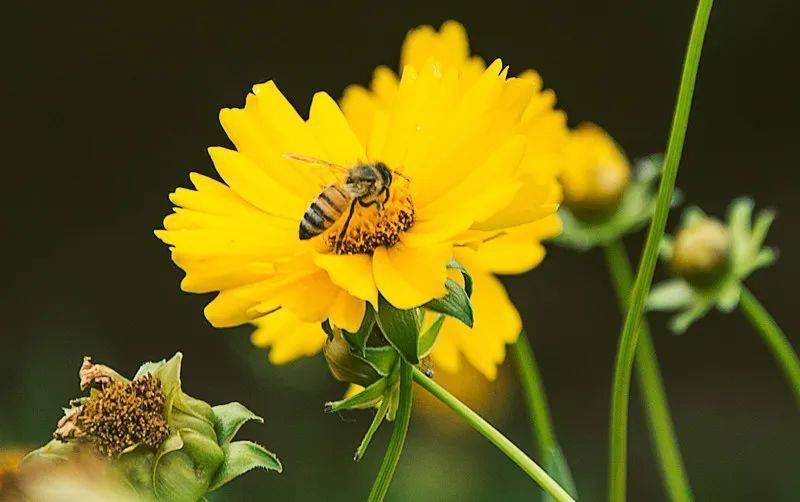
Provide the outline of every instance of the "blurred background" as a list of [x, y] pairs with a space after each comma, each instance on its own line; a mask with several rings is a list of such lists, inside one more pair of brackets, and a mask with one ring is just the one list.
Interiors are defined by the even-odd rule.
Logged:
[[[215, 500], [248, 500], [258, 493], [271, 500], [363, 500], [377, 470], [390, 428], [383, 427], [360, 465], [350, 459], [370, 421], [370, 413], [323, 414], [322, 402], [338, 398], [345, 388], [330, 377], [321, 356], [274, 368], [248, 341], [249, 328], [214, 330], [200, 313], [210, 298], [178, 291], [181, 274], [152, 232], [171, 209], [167, 193], [188, 183], [189, 170], [212, 174], [206, 146], [228, 144], [216, 116], [221, 107], [241, 106], [251, 84], [273, 79], [303, 114], [317, 89], [338, 96], [348, 83], [367, 83], [375, 65], [397, 66], [400, 46], [407, 29], [452, 18], [466, 24], [474, 52], [490, 59], [499, 56], [516, 71], [532, 66], [555, 91], [573, 126], [588, 119], [605, 126], [633, 158], [664, 149], [681, 64], [695, 3], [689, 0], [648, 2], [567, 0], [555, 2], [464, 2], [448, 7], [425, 1], [305, 3], [95, 2], [6, 5], [4, 54], [7, 89], [3, 125], [5, 188], [0, 199], [4, 235], [0, 383], [0, 449], [11, 445], [38, 446], [48, 440], [66, 402], [77, 393], [77, 370], [84, 353], [129, 374], [143, 361], [185, 352], [185, 390], [212, 403], [239, 400], [267, 419], [265, 426], [247, 426], [242, 435], [263, 443], [282, 457], [285, 473], [249, 474], [222, 490]], [[800, 326], [794, 283], [800, 278], [798, 262], [800, 207], [796, 147], [800, 109], [795, 79], [800, 4], [787, 0], [759, 3], [732, 0], [718, 3], [711, 17], [678, 184], [688, 200], [719, 216], [733, 197], [750, 193], [759, 204], [780, 211], [767, 242], [782, 250], [778, 264], [747, 281], [798, 347]], [[800, 491], [800, 422], [792, 396], [761, 340], [739, 313], [724, 316], [714, 311], [679, 338], [666, 331], [667, 315], [650, 316], [670, 401], [689, 474], [698, 501], [796, 500]], [[606, 494], [608, 405], [612, 363], [621, 320], [600, 252], [580, 254], [552, 247], [543, 265], [527, 275], [504, 280], [522, 314], [539, 359], [560, 440], [571, 465], [583, 501], [603, 500]], [[529, 480], [486, 442], [443, 411], [421, 409], [415, 416], [389, 500], [538, 500]], [[630, 501], [664, 499], [635, 388], [630, 428]], [[490, 390], [493, 422], [526, 450], [533, 451], [523, 401], [509, 361], [498, 385]], [[628, 250], [636, 257], [643, 238], [631, 236]]]

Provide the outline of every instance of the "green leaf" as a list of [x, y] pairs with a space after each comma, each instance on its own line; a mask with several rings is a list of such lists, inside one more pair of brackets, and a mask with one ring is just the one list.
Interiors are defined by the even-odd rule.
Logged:
[[237, 477], [255, 468], [262, 468], [275, 471], [282, 472], [282, 466], [276, 455], [255, 443], [247, 441], [237, 441], [223, 446], [224, 460], [217, 472], [209, 487], [209, 491], [215, 490]]
[[351, 333], [345, 330], [342, 330], [342, 335], [354, 351], [363, 355], [366, 344], [375, 324], [375, 318], [374, 313], [371, 307], [367, 306], [363, 320], [361, 325], [356, 333]]
[[465, 290], [457, 283], [451, 279], [447, 279], [445, 285], [448, 292], [444, 297], [435, 299], [430, 301], [424, 305], [426, 309], [453, 317], [457, 319], [466, 325], [471, 328], [474, 323], [473, 313], [470, 299]]
[[172, 431], [170, 435], [159, 447], [155, 455], [152, 465], [152, 470], [151, 474], [152, 478], [152, 482], [154, 487], [158, 486], [157, 479], [157, 470], [160, 460], [169, 453], [179, 450], [185, 446], [180, 434], [176, 431]]
[[419, 347], [420, 356], [423, 357], [427, 356], [431, 351], [440, 331], [444, 321], [445, 321], [445, 315], [438, 315], [436, 320], [420, 335]]
[[694, 303], [690, 308], [673, 317], [670, 324], [670, 329], [676, 334], [683, 334], [692, 323], [704, 316], [707, 311], [711, 308], [711, 304], [705, 301]]
[[707, 217], [706, 213], [696, 206], [689, 206], [683, 211], [681, 226], [686, 227], [690, 226], [698, 222], [705, 220]]
[[692, 301], [694, 295], [691, 287], [685, 280], [676, 278], [665, 281], [652, 287], [650, 295], [647, 302], [647, 309], [653, 311], [670, 311], [679, 309], [689, 305]]
[[263, 419], [238, 402], [232, 402], [227, 404], [214, 406], [212, 409], [215, 417], [214, 424], [217, 440], [220, 445], [230, 442], [242, 425], [249, 421], [254, 421], [258, 423], [263, 423]]
[[418, 341], [419, 335], [419, 323], [416, 309], [404, 310], [398, 309], [392, 305], [381, 295], [379, 299], [379, 307], [377, 315], [377, 322], [386, 339], [400, 354], [408, 363], [415, 365], [419, 363]]
[[724, 285], [718, 295], [717, 306], [722, 312], [728, 313], [735, 309], [739, 302], [741, 290], [741, 287], [738, 281], [732, 281], [725, 285]]
[[[545, 471], [566, 490], [573, 498], [577, 499], [577, 490], [573, 480], [571, 472], [564, 455], [559, 447], [555, 445], [548, 450], [545, 456]], [[543, 500], [548, 502], [554, 499], [545, 493]]]
[[329, 402], [325, 404], [325, 411], [329, 413], [350, 409], [366, 409], [375, 405], [378, 401], [384, 397], [385, 390], [389, 385], [389, 377], [385, 377], [376, 381], [365, 388], [357, 394], [348, 398], [339, 401]]
[[456, 269], [460, 271], [464, 280], [464, 289], [468, 297], [472, 298], [471, 297], [473, 290], [473, 281], [471, 276], [464, 266], [457, 261], [453, 259], [448, 263], [447, 268]]
[[769, 210], [763, 210], [757, 215], [752, 229], [750, 245], [754, 253], [758, 251], [763, 244], [769, 229], [774, 220], [776, 215], [775, 211]]
[[375, 433], [385, 418], [389, 409], [390, 401], [389, 399], [383, 399], [365, 435], [357, 449], [354, 456], [354, 459], [357, 463], [363, 457]]
[[375, 371], [382, 376], [388, 375], [394, 367], [397, 360], [397, 352], [392, 346], [384, 346], [380, 347], [365, 347], [364, 356], [356, 356], [370, 364]]

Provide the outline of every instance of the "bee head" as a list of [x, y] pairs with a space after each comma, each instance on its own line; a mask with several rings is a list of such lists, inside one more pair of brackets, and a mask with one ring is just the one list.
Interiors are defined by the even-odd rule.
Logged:
[[391, 174], [387, 167], [381, 163], [373, 165], [365, 164], [356, 166], [350, 170], [345, 181], [345, 187], [353, 197], [363, 197], [370, 194], [374, 194], [381, 192], [391, 178]]

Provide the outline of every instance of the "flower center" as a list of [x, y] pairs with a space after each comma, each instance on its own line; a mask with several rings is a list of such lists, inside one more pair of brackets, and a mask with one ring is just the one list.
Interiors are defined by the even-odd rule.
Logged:
[[[399, 242], [401, 234], [413, 226], [415, 218], [414, 205], [405, 180], [395, 179], [389, 190], [389, 197], [380, 210], [376, 203], [365, 207], [356, 201], [352, 218], [347, 223], [347, 211], [340, 217], [339, 221], [323, 234], [323, 240], [331, 251], [337, 254], [371, 254], [378, 247], [391, 247]], [[346, 222], [348, 226], [342, 235], [342, 229]], [[378, 197], [381, 201], [383, 196]]]
[[135, 379], [129, 383], [109, 382], [98, 394], [91, 397], [85, 402], [75, 418], [75, 428], [80, 432], [76, 436], [91, 440], [102, 455], [113, 456], [118, 455], [128, 448], [138, 444], [144, 444], [156, 450], [170, 433], [164, 414], [165, 400], [160, 381], [149, 374]]

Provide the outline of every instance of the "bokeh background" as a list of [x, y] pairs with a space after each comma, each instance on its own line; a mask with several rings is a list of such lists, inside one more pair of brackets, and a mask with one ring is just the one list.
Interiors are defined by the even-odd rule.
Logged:
[[[489, 58], [500, 56], [515, 69], [536, 68], [557, 94], [573, 125], [588, 119], [607, 127], [632, 158], [664, 149], [683, 54], [694, 7], [694, 1], [527, 1], [435, 5], [430, 1], [309, 3], [303, 2], [105, 2], [5, 4], [3, 53], [7, 96], [3, 101], [3, 286], [0, 290], [0, 445], [37, 445], [47, 441], [64, 404], [76, 393], [80, 356], [87, 354], [129, 373], [141, 362], [184, 351], [186, 390], [213, 403], [239, 400], [267, 418], [265, 426], [248, 426], [243, 432], [279, 453], [286, 466], [284, 474], [249, 474], [220, 492], [216, 500], [299, 500], [351, 500], [365, 498], [390, 430], [385, 426], [360, 465], [350, 459], [370, 419], [367, 413], [322, 414], [322, 402], [339, 397], [344, 387], [331, 379], [320, 356], [277, 368], [248, 343], [248, 329], [214, 330], [200, 314], [209, 298], [178, 292], [180, 273], [152, 232], [170, 210], [167, 193], [188, 181], [188, 171], [213, 172], [205, 147], [228, 143], [216, 119], [219, 107], [241, 106], [251, 84], [273, 78], [300, 110], [306, 111], [315, 90], [338, 94], [351, 82], [366, 83], [379, 63], [396, 67], [405, 31], [417, 25], [455, 18], [467, 26], [475, 52]], [[787, 0], [758, 3], [733, 0], [717, 3], [711, 18], [679, 182], [688, 200], [719, 216], [733, 197], [747, 194], [780, 212], [767, 243], [780, 247], [782, 257], [773, 268], [757, 273], [748, 283], [799, 346], [796, 296], [800, 177], [796, 152], [800, 109], [795, 78], [800, 4]], [[797, 500], [800, 489], [800, 427], [796, 405], [766, 348], [741, 315], [712, 313], [679, 338], [666, 332], [667, 316], [650, 316], [685, 461], [698, 501]], [[522, 313], [539, 359], [560, 439], [574, 471], [582, 501], [605, 498], [609, 388], [620, 318], [600, 253], [579, 254], [551, 247], [547, 260], [534, 272], [505, 281]], [[416, 413], [389, 500], [538, 500], [529, 480], [486, 442], [443, 413]], [[664, 499], [646, 428], [634, 390], [630, 434], [630, 500]], [[491, 391], [496, 425], [526, 449], [532, 450], [522, 399], [508, 362], [502, 384]], [[628, 238], [629, 251], [637, 256], [642, 236]]]

